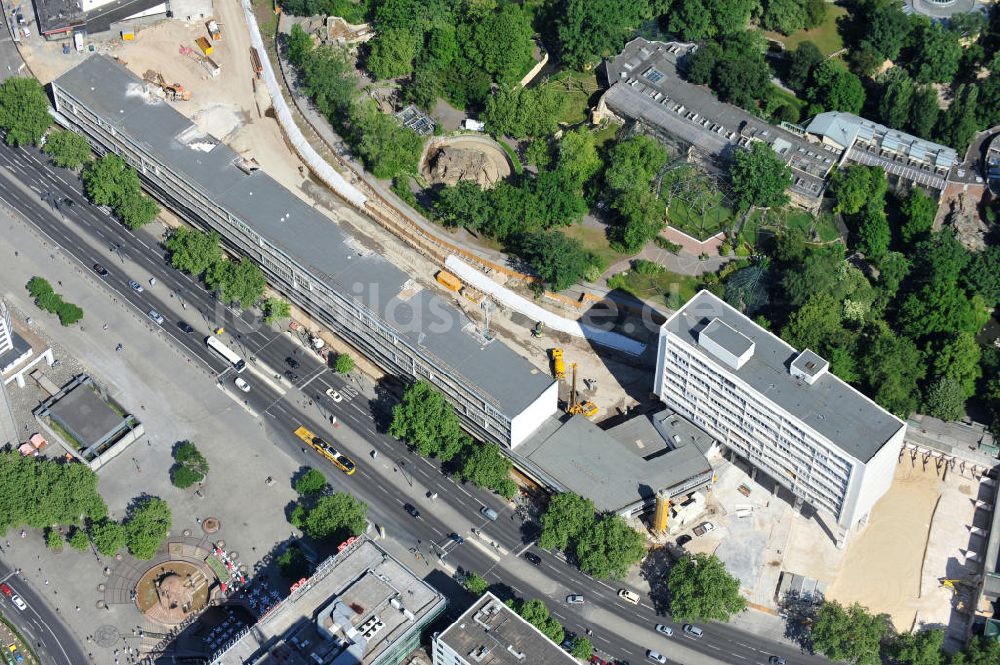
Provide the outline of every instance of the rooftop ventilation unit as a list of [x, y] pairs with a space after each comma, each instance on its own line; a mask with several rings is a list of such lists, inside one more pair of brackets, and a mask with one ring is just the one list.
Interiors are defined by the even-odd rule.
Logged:
[[698, 335], [698, 342], [703, 348], [720, 361], [733, 369], [739, 369], [752, 357], [756, 344], [749, 338], [736, 330], [718, 318], [714, 318]]

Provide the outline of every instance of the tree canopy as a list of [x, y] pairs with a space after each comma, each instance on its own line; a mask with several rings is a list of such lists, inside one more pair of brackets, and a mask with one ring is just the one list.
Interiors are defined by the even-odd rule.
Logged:
[[612, 514], [597, 515], [592, 501], [571, 493], [560, 493], [550, 499], [546, 510], [541, 517], [542, 530], [538, 542], [540, 547], [563, 549], [576, 562], [582, 571], [598, 578], [624, 577], [630, 568], [645, 555], [644, 538], [621, 518]]
[[148, 560], [153, 558], [169, 531], [172, 523], [172, 515], [168, 504], [160, 498], [148, 496], [144, 496], [136, 500], [130, 510], [124, 524], [124, 529], [126, 545], [130, 553], [138, 559]]
[[56, 524], [76, 525], [84, 518], [95, 522], [107, 516], [107, 506], [97, 490], [97, 476], [87, 465], [66, 463], [57, 459], [26, 457], [14, 451], [0, 452], [0, 533], [6, 533], [10, 528], [22, 526], [42, 528]]
[[41, 84], [36, 78], [10, 77], [0, 84], [0, 128], [6, 132], [6, 141], [8, 145], [16, 145], [37, 144], [53, 122], [52, 118], [49, 114], [49, 101]]
[[564, 96], [553, 86], [538, 86], [531, 88], [502, 86], [487, 99], [483, 119], [488, 129], [493, 133], [517, 138], [549, 136], [558, 129], [558, 119], [564, 105]]
[[113, 556], [126, 545], [126, 535], [124, 527], [118, 522], [104, 518], [91, 523], [88, 529], [89, 534], [95, 548], [102, 556]]
[[75, 132], [69, 131], [56, 131], [50, 133], [42, 149], [44, 153], [50, 156], [55, 165], [65, 168], [75, 169], [89, 162], [92, 158], [92, 152], [90, 146], [85, 137]]
[[83, 172], [82, 176], [86, 194], [92, 203], [111, 207], [116, 215], [128, 228], [135, 230], [152, 221], [159, 213], [159, 207], [142, 193], [139, 177], [135, 170], [116, 154], [109, 153], [92, 162]]
[[207, 475], [209, 468], [209, 463], [193, 442], [185, 441], [176, 445], [173, 452], [175, 463], [170, 471], [172, 484], [181, 489], [186, 489], [204, 480]]
[[836, 601], [826, 601], [821, 606], [811, 627], [810, 635], [813, 648], [833, 660], [844, 661], [858, 665], [880, 665], [880, 644], [888, 628], [888, 618], [886, 614], [873, 615], [864, 607], [856, 603], [846, 608]]
[[649, 3], [642, 0], [625, 3], [615, 0], [560, 0], [554, 13], [561, 59], [570, 67], [578, 69], [598, 63], [601, 59], [618, 53], [635, 27], [652, 13]]
[[344, 492], [337, 492], [319, 498], [308, 512], [304, 524], [303, 530], [311, 538], [318, 540], [332, 540], [340, 542], [352, 536], [360, 535], [367, 528], [367, 514], [368, 506], [351, 495]]
[[295, 482], [294, 488], [298, 494], [304, 496], [312, 496], [320, 494], [325, 491], [328, 486], [328, 482], [324, 474], [320, 471], [314, 468], [310, 467]]
[[741, 611], [746, 608], [746, 601], [740, 593], [740, 581], [729, 574], [721, 560], [713, 555], [699, 554], [692, 556], [684, 556], [670, 567], [667, 582], [670, 612], [674, 618], [680, 620], [703, 621], [709, 620], [728, 621], [731, 615]]
[[730, 165], [730, 176], [733, 194], [739, 208], [745, 210], [751, 206], [766, 207], [777, 207], [785, 204], [788, 200], [785, 190], [791, 183], [791, 170], [765, 142], [755, 141], [749, 150], [735, 150]]
[[564, 631], [558, 620], [551, 616], [547, 607], [542, 600], [534, 599], [515, 603], [515, 611], [523, 618], [534, 626], [556, 644], [561, 644], [565, 636]]
[[465, 446], [469, 444], [469, 436], [462, 431], [460, 422], [451, 404], [428, 381], [418, 381], [407, 388], [400, 403], [393, 406], [393, 418], [389, 430], [390, 435], [403, 441], [424, 456], [434, 456], [446, 462], [452, 459]]
[[595, 508], [592, 501], [573, 493], [566, 492], [554, 495], [549, 501], [548, 507], [541, 517], [542, 531], [538, 542], [539, 546], [545, 549], [559, 549], [566, 550], [569, 546], [594, 520]]
[[860, 79], [841, 65], [833, 60], [825, 60], [813, 68], [811, 76], [805, 92], [806, 98], [814, 104], [825, 110], [841, 111], [856, 114], [860, 113], [865, 101], [865, 93]]

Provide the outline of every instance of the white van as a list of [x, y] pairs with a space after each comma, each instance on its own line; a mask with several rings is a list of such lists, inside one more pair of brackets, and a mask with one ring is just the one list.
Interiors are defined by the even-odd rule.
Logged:
[[638, 605], [640, 601], [640, 595], [630, 590], [624, 589], [619, 589], [618, 593], [618, 597], [634, 605]]
[[480, 511], [483, 516], [492, 521], [497, 521], [499, 514], [494, 510], [486, 506], [483, 506]]

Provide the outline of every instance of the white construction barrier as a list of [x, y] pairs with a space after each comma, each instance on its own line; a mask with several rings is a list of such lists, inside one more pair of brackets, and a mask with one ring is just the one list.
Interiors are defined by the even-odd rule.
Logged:
[[243, 0], [242, 5], [249, 28], [251, 46], [259, 51], [262, 68], [262, 75], [272, 100], [272, 105], [280, 125], [299, 156], [304, 160], [315, 175], [345, 200], [359, 208], [363, 207], [366, 201], [366, 196], [346, 180], [328, 163], [319, 155], [306, 139], [296, 124], [286, 103], [265, 49], [259, 28], [254, 16], [249, 0]]
[[598, 344], [636, 356], [643, 354], [647, 345], [618, 333], [598, 329], [554, 314], [523, 297], [498, 284], [486, 275], [466, 263], [454, 255], [449, 255], [446, 261], [447, 268], [463, 281], [534, 321], [541, 321], [546, 327], [594, 342]]

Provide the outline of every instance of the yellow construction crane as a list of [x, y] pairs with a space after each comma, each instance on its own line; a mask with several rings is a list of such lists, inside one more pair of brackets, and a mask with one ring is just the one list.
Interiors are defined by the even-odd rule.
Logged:
[[159, 87], [165, 94], [167, 98], [173, 101], [189, 101], [191, 98], [191, 92], [187, 90], [179, 83], [167, 83], [161, 74], [153, 70], [148, 70], [144, 76], [145, 80]]
[[577, 363], [571, 363], [572, 377], [572, 383], [570, 397], [567, 412], [572, 415], [584, 415], [587, 417], [594, 417], [598, 412], [598, 407], [591, 401], [577, 402], [577, 391], [576, 387], [577, 379]]

